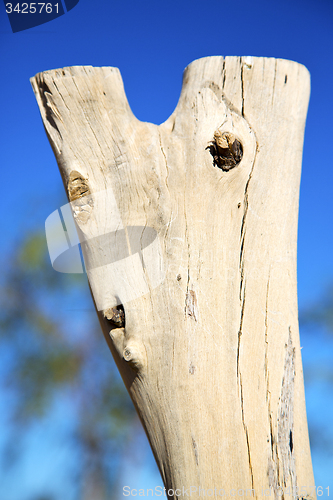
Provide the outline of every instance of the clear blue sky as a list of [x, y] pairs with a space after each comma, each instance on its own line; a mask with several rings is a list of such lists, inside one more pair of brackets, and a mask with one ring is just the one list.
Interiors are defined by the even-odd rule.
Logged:
[[301, 301], [310, 299], [333, 277], [331, 208], [333, 172], [331, 156], [333, 103], [332, 94], [333, 68], [331, 60], [333, 53], [333, 0], [240, 0], [236, 2], [192, 0], [118, 1], [80, 0], [79, 4], [67, 14], [47, 24], [15, 34], [11, 33], [4, 6], [0, 4], [0, 57], [2, 72], [0, 84], [1, 114], [1, 143], [0, 156], [2, 188], [2, 201], [6, 215], [1, 221], [2, 248], [12, 239], [16, 232], [23, 231], [36, 222], [42, 225], [47, 216], [55, 207], [47, 203], [51, 198], [55, 204], [62, 188], [56, 164], [46, 138], [37, 107], [28, 79], [39, 71], [73, 65], [116, 66], [120, 68], [130, 105], [139, 119], [160, 124], [170, 115], [178, 100], [183, 69], [195, 58], [212, 55], [242, 55], [269, 56], [294, 60], [307, 66], [312, 76], [312, 90], [305, 139], [299, 226], [299, 296]]
[[236, 1], [170, 0], [166, 1], [92, 0], [81, 0], [75, 8], [60, 18], [39, 27], [13, 34], [5, 12], [4, 5], [0, 3], [0, 65], [2, 72], [0, 83], [1, 116], [0, 125], [1, 146], [0, 151], [2, 206], [0, 250], [3, 257], [16, 242], [19, 235], [36, 227], [43, 228], [46, 217], [65, 200], [57, 166], [45, 134], [29, 78], [40, 71], [74, 65], [113, 66], [120, 68], [130, 106], [139, 119], [160, 124], [171, 114], [178, 100], [183, 70], [192, 60], [209, 55], [251, 55], [290, 59], [304, 64], [311, 72], [312, 88], [305, 137], [300, 205], [298, 268], [299, 298], [301, 307], [317, 297], [327, 283], [333, 282], [332, 250], [333, 246], [332, 214], [333, 166], [332, 146], [333, 128], [333, 0], [240, 0]]

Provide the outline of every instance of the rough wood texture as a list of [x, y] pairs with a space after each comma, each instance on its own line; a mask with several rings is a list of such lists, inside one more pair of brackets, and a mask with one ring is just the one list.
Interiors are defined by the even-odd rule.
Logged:
[[[192, 487], [192, 498], [200, 498], [194, 488], [211, 489], [217, 499], [219, 490], [252, 490], [255, 497], [262, 498], [262, 489], [271, 488], [271, 499], [291, 487], [285, 498], [313, 497], [313, 478], [307, 428], [297, 310], [296, 253], [298, 203], [303, 137], [310, 87], [308, 70], [295, 62], [268, 58], [210, 57], [194, 61], [185, 70], [181, 95], [176, 109], [167, 121], [159, 126], [138, 121], [129, 108], [118, 68], [73, 67], [40, 73], [31, 80], [49, 139], [54, 150], [80, 233], [89, 279], [104, 334], [146, 431], [166, 487], [173, 490]], [[130, 301], [119, 276], [112, 279], [105, 267], [98, 273], [96, 266], [112, 243], [112, 237], [122, 226], [129, 242], [129, 230], [139, 226], [140, 236], [149, 227], [157, 236], [151, 259], [144, 255], [145, 262], [155, 262], [160, 283], [152, 285], [147, 276], [140, 292]], [[133, 287], [141, 286], [142, 277], [134, 268]], [[95, 237], [104, 234], [103, 246]], [[162, 265], [165, 273], [160, 280]]]

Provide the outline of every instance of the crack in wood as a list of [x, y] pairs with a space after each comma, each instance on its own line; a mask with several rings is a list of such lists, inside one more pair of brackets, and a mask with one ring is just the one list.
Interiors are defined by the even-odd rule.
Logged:
[[[56, 155], [66, 188], [72, 170], [78, 172], [70, 187], [71, 204], [84, 215], [84, 204], [89, 195], [95, 204], [93, 215], [86, 226], [78, 228], [90, 240], [109, 223], [109, 205], [99, 207], [98, 191], [111, 187], [117, 194], [117, 202], [125, 227], [152, 224], [156, 229], [169, 224], [159, 235], [164, 244], [166, 265], [175, 268], [159, 287], [148, 286], [147, 294], [126, 304], [126, 331], [117, 320], [117, 313], [110, 313], [110, 319], [100, 317], [103, 330], [146, 431], [166, 487], [171, 488], [199, 479], [206, 484], [246, 487], [270, 484], [277, 495], [282, 483], [296, 484], [295, 466], [301, 485], [311, 480], [311, 462], [306, 433], [305, 405], [298, 394], [294, 409], [302, 432], [294, 427], [291, 402], [295, 373], [294, 347], [288, 339], [285, 352], [282, 346], [288, 331], [271, 323], [270, 304], [276, 304], [283, 313], [284, 325], [297, 323], [295, 289], [290, 281], [280, 283], [273, 280], [277, 258], [293, 245], [293, 241], [279, 237], [279, 228], [296, 206], [294, 192], [297, 183], [309, 84], [306, 69], [295, 63], [264, 58], [213, 57], [196, 61], [185, 71], [182, 92], [176, 109], [168, 123], [157, 126], [141, 122], [133, 116], [126, 99], [119, 71], [113, 68], [74, 67], [38, 75], [32, 81], [47, 132]], [[215, 131], [220, 131], [216, 138], [215, 161], [228, 169], [240, 159], [240, 147], [232, 149], [236, 139], [242, 144], [243, 154], [240, 165], [224, 174], [211, 167], [212, 159], [206, 148]], [[118, 290], [118, 282], [102, 272], [94, 282], [94, 290], [112, 298]], [[109, 247], [94, 239], [94, 244], [107, 255]], [[290, 235], [295, 234], [296, 212], [290, 225]], [[302, 386], [302, 374], [297, 372], [297, 390]], [[167, 217], [169, 198], [174, 205], [171, 215]], [[289, 129], [289, 114], [298, 118]], [[251, 274], [256, 265], [259, 270], [259, 280]], [[180, 250], [172, 248], [176, 240], [181, 240]], [[284, 355], [275, 359], [275, 346]], [[288, 273], [290, 263], [282, 261]], [[288, 73], [288, 86], [282, 81]], [[283, 176], [284, 167], [291, 176]], [[133, 278], [134, 288], [140, 285]]]
[[285, 355], [284, 370], [281, 387], [280, 401], [278, 410], [277, 423], [277, 435], [274, 441], [271, 415], [269, 415], [271, 432], [271, 459], [268, 466], [269, 487], [273, 489], [275, 498], [282, 487], [283, 491], [287, 486], [291, 487], [293, 499], [297, 499], [297, 478], [294, 451], [293, 433], [294, 431], [294, 393], [295, 365], [295, 349], [292, 343], [291, 328], [289, 327], [288, 341], [285, 345]]
[[193, 290], [189, 290], [186, 294], [186, 312], [187, 316], [191, 317], [196, 321], [198, 321], [198, 317], [199, 313], [198, 309], [197, 298], [195, 293]]

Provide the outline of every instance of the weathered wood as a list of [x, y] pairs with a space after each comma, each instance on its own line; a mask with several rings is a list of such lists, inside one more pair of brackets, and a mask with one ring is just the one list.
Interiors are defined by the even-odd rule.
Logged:
[[[290, 498], [313, 496], [313, 478], [307, 428], [297, 310], [296, 252], [298, 201], [303, 139], [310, 84], [307, 68], [294, 62], [270, 58], [211, 57], [194, 61], [185, 71], [179, 103], [170, 118], [159, 126], [138, 121], [129, 108], [119, 71], [115, 68], [72, 67], [41, 73], [31, 80], [49, 139], [54, 150], [78, 227], [90, 283], [103, 332], [146, 431], [166, 487], [173, 490], [192, 487], [192, 498], [200, 498], [194, 488], [212, 489], [216, 498], [221, 488], [227, 496], [231, 490], [251, 490], [258, 499], [268, 487], [275, 498], [289, 487]], [[116, 244], [117, 229], [129, 248], [127, 259], [121, 261], [125, 254], [105, 256]], [[118, 259], [120, 274], [112, 274], [107, 263]], [[131, 251], [138, 235], [142, 237], [141, 248]], [[127, 286], [121, 281], [124, 276], [133, 283]], [[169, 498], [178, 497], [170, 491]]]

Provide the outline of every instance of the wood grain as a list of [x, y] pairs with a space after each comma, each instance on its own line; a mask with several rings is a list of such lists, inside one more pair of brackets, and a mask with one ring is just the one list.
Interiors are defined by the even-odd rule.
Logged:
[[[124, 227], [152, 228], [156, 232], [160, 251], [157, 261], [164, 264], [164, 279], [156, 286], [149, 285], [130, 301], [121, 300], [122, 284], [104, 274], [87, 273], [95, 302], [113, 308], [122, 301], [126, 328], [112, 328], [102, 309], [98, 313], [103, 332], [146, 431], [164, 482], [167, 489], [197, 488], [222, 490], [254, 490], [251, 495], [261, 499], [263, 489], [271, 488], [271, 498], [277, 498], [282, 489], [290, 487], [291, 495], [285, 498], [298, 498], [296, 486], [313, 498], [313, 480], [307, 425], [298, 327], [296, 257], [298, 204], [303, 138], [310, 88], [309, 74], [304, 66], [291, 61], [269, 58], [217, 56], [196, 60], [185, 69], [181, 95], [174, 113], [160, 126], [141, 122], [130, 111], [118, 68], [72, 67], [39, 73], [31, 80], [49, 139], [57, 159], [67, 193], [70, 178], [82, 179], [74, 192], [88, 188], [92, 201], [89, 205], [89, 218], [77, 219], [80, 237], [86, 240], [85, 259], [97, 258], [108, 245], [108, 234], [118, 230], [114, 204]], [[218, 168], [209, 147], [216, 138], [222, 141], [223, 134], [238, 140], [242, 147], [242, 158], [229, 169]], [[99, 201], [99, 193], [108, 189], [112, 194]], [[102, 246], [95, 241], [98, 234], [106, 235]], [[142, 276], [136, 275], [133, 282], [139, 287]], [[191, 498], [200, 498], [194, 489]]]

